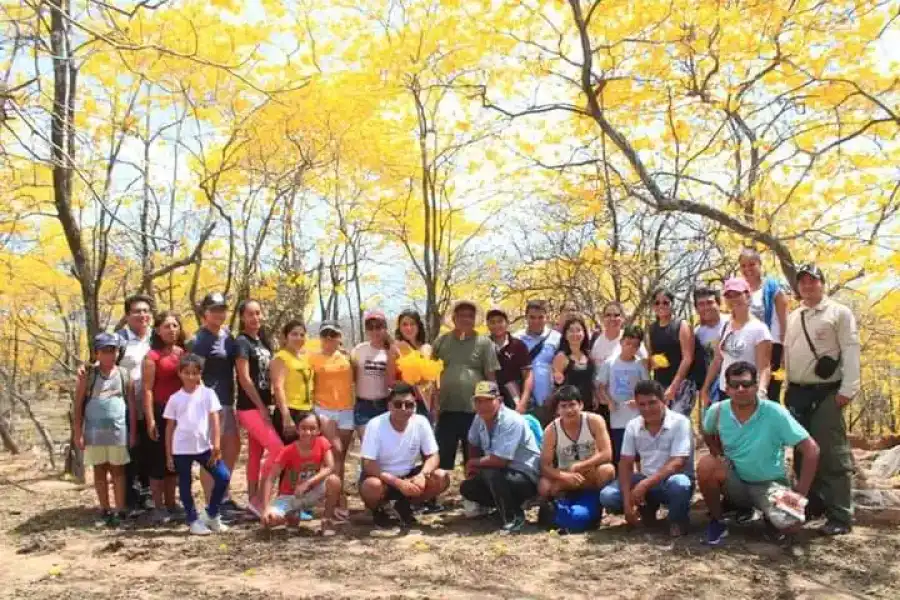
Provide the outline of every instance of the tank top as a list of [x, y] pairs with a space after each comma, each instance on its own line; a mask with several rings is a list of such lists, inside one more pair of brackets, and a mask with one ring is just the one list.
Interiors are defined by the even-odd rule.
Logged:
[[164, 407], [172, 395], [181, 389], [182, 383], [178, 375], [178, 365], [184, 350], [178, 346], [168, 350], [152, 350], [146, 355], [155, 365], [155, 372], [153, 388], [153, 394], [154, 404], [160, 407]]
[[312, 411], [313, 383], [314, 373], [308, 357], [305, 353], [299, 356], [286, 349], [281, 349], [276, 354], [275, 359], [281, 359], [285, 366], [286, 373], [284, 383], [285, 400], [289, 409], [304, 411]]
[[116, 367], [105, 377], [98, 369], [89, 374], [89, 383], [93, 387], [86, 392], [86, 399], [84, 425], [84, 440], [87, 445], [104, 446], [127, 446], [126, 411], [126, 374], [124, 370]]
[[586, 414], [582, 413], [579, 430], [576, 440], [571, 439], [565, 431], [559, 418], [555, 419], [554, 424], [557, 438], [556, 445], [556, 455], [557, 467], [562, 470], [567, 469], [577, 462], [588, 459], [595, 453], [596, 447], [595, 439], [590, 429]]
[[653, 354], [664, 354], [669, 362], [669, 367], [654, 369], [654, 378], [664, 386], [669, 386], [673, 381], [682, 361], [682, 354], [679, 335], [681, 320], [675, 319], [663, 327], [656, 320], [650, 325], [650, 340]]
[[593, 410], [594, 406], [594, 388], [593, 384], [594, 374], [594, 366], [589, 357], [584, 363], [577, 363], [569, 356], [569, 361], [564, 371], [564, 385], [572, 385], [578, 388], [586, 410]]

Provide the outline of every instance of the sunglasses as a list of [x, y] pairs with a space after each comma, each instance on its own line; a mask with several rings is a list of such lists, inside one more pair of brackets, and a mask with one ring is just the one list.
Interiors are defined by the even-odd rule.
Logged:
[[655, 301], [654, 304], [656, 306], [670, 306], [671, 302], [667, 300], [663, 300], [661, 301]]
[[392, 401], [392, 406], [397, 409], [414, 410], [416, 407], [416, 403], [413, 401]]
[[749, 389], [757, 385], [757, 382], [754, 380], [730, 380], [726, 382], [728, 386], [734, 389]]

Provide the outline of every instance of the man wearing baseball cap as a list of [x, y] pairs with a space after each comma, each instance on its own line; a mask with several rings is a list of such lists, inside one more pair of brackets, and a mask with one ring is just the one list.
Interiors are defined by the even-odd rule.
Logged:
[[453, 331], [440, 336], [433, 345], [433, 357], [443, 361], [444, 367], [440, 378], [439, 413], [436, 430], [440, 459], [440, 468], [448, 472], [454, 469], [458, 447], [462, 444], [463, 460], [468, 462], [469, 454], [466, 439], [474, 418], [471, 399], [477, 382], [481, 380], [495, 380], [497, 371], [500, 367], [491, 341], [485, 336], [479, 335], [475, 330], [477, 307], [472, 300], [459, 300], [452, 305]]
[[460, 494], [467, 500], [483, 507], [496, 507], [503, 521], [502, 532], [507, 533], [518, 533], [526, 523], [522, 504], [537, 495], [537, 485], [540, 473], [540, 449], [533, 433], [524, 416], [504, 405], [497, 384], [492, 381], [481, 381], [475, 387], [472, 399], [476, 414], [468, 434], [468, 440], [473, 456], [466, 463], [466, 480], [460, 485]]
[[522, 414], [526, 412], [529, 402], [533, 385], [531, 358], [525, 343], [509, 334], [508, 328], [509, 322], [508, 316], [505, 310], [499, 307], [493, 307], [486, 314], [487, 324], [500, 367], [497, 373], [497, 381], [506, 406], [516, 410]]
[[[796, 284], [803, 303], [788, 316], [785, 337], [785, 362], [787, 386], [785, 404], [818, 444], [821, 452], [819, 466], [809, 494], [808, 515], [814, 517], [824, 512], [827, 520], [820, 531], [826, 535], [839, 535], [851, 532], [853, 511], [851, 479], [853, 460], [847, 437], [843, 409], [860, 390], [860, 343], [856, 320], [850, 309], [827, 296], [824, 290], [824, 274], [816, 264], [805, 264], [798, 267]], [[794, 468], [799, 472], [801, 461], [795, 459]]]

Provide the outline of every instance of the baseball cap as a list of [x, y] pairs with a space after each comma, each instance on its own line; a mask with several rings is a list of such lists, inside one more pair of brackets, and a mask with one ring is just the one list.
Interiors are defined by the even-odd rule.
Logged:
[[216, 292], [205, 295], [201, 302], [201, 308], [204, 310], [211, 308], [226, 307], [227, 303], [225, 297], [222, 293]]
[[799, 281], [800, 275], [806, 274], [820, 281], [824, 281], [824, 274], [820, 268], [813, 263], [805, 263], [798, 268], [796, 276]]
[[723, 291], [723, 295], [730, 292], [749, 293], [751, 291], [748, 283], [743, 278], [730, 278], [725, 283]]
[[383, 311], [376, 309], [372, 309], [374, 310], [369, 310], [364, 313], [364, 322], [372, 320], [376, 320], [381, 321], [386, 323], [386, 317]]
[[453, 303], [452, 310], [451, 312], [454, 314], [461, 308], [465, 307], [470, 308], [477, 313], [478, 309], [477, 305], [474, 301], [467, 299], [459, 299]]
[[319, 333], [322, 334], [328, 331], [334, 332], [342, 335], [342, 330], [340, 325], [337, 321], [331, 320], [324, 320], [320, 325], [319, 329]]
[[481, 381], [476, 384], [473, 396], [473, 398], [489, 397], [494, 398], [500, 396], [500, 391], [496, 382], [490, 381]]
[[95, 336], [93, 342], [93, 348], [97, 350], [110, 347], [119, 348], [120, 344], [119, 338], [113, 334], [104, 332]]
[[486, 318], [489, 319], [493, 316], [497, 316], [498, 315], [503, 317], [508, 320], [509, 318], [507, 311], [500, 307], [496, 306], [489, 309], [486, 314]]

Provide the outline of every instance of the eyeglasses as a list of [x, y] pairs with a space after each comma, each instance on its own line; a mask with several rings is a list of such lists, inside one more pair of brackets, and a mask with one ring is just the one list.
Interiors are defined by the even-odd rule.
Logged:
[[736, 389], [749, 389], [757, 385], [757, 382], [754, 380], [730, 380], [726, 382], [729, 387]]
[[416, 403], [413, 401], [393, 401], [392, 406], [397, 409], [414, 410], [416, 407]]
[[659, 301], [655, 301], [654, 304], [656, 306], [670, 306], [671, 302], [667, 300], [661, 300]]

